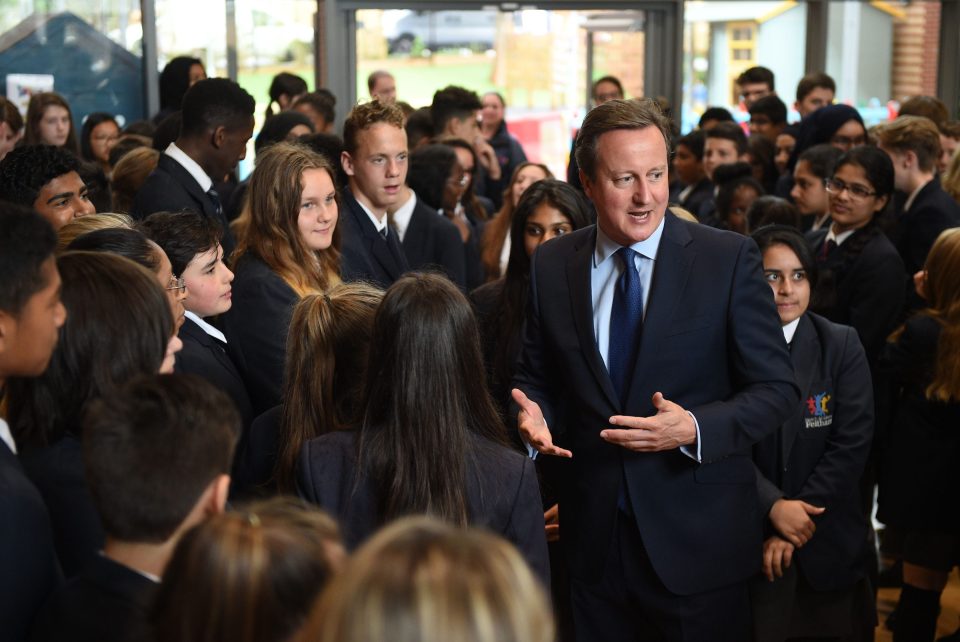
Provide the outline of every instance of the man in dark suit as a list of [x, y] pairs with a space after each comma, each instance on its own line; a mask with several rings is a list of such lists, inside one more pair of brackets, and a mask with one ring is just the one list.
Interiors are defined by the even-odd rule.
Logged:
[[930, 119], [919, 116], [902, 116], [877, 129], [878, 147], [889, 155], [894, 167], [896, 189], [908, 197], [888, 234], [903, 259], [907, 274], [907, 309], [917, 309], [926, 305], [914, 291], [912, 275], [923, 269], [927, 254], [942, 230], [960, 225], [960, 206], [942, 189], [936, 171], [941, 149], [939, 130]]
[[183, 534], [209, 516], [224, 511], [229, 484], [229, 472], [240, 421], [224, 393], [194, 375], [155, 375], [136, 379], [113, 394], [91, 405], [84, 422], [83, 453], [87, 480], [107, 537], [102, 554], [94, 557], [84, 570], [53, 594], [36, 621], [32, 639], [36, 642], [68, 640], [80, 642], [117, 642], [149, 638], [150, 607], [170, 557]]
[[598, 224], [543, 244], [532, 259], [529, 312], [515, 381], [521, 434], [540, 454], [572, 456], [571, 469], [561, 491], [562, 536], [571, 581], [574, 616], [578, 639], [743, 640], [750, 636], [747, 578], [759, 569], [762, 523], [750, 450], [753, 444], [775, 429], [800, 401], [776, 312], [762, 275], [759, 251], [750, 239], [684, 222], [665, 212], [668, 198], [667, 155], [670, 125], [653, 102], [613, 100], [589, 112], [579, 133], [576, 153], [584, 189], [598, 210]]
[[341, 155], [341, 165], [348, 178], [349, 188], [343, 192], [339, 224], [342, 234], [342, 275], [345, 281], [361, 280], [370, 281], [386, 289], [409, 268], [396, 233], [389, 227], [387, 210], [398, 204], [405, 181], [408, 157], [406, 133], [404, 129], [402, 111], [396, 105], [384, 105], [375, 100], [355, 106], [348, 115], [344, 125], [344, 150]]
[[[60, 279], [55, 260], [56, 235], [51, 225], [36, 213], [13, 204], [0, 202], [0, 401], [6, 379], [10, 377], [36, 377], [46, 369], [58, 339], [58, 331], [65, 321], [66, 311], [60, 300]], [[20, 642], [27, 640], [30, 626], [42, 603], [63, 579], [54, 548], [50, 519], [43, 498], [27, 477], [16, 455], [16, 446], [7, 424], [0, 417], [0, 629], [5, 640]]]
[[253, 133], [255, 100], [237, 84], [227, 79], [214, 78], [199, 81], [187, 90], [182, 103], [182, 121], [180, 135], [160, 156], [157, 167], [148, 177], [136, 196], [130, 214], [137, 219], [142, 219], [153, 212], [192, 209], [216, 220], [224, 231], [223, 246], [228, 256], [233, 250], [235, 242], [227, 223], [220, 197], [213, 188], [214, 183], [222, 180], [245, 156], [247, 142]]

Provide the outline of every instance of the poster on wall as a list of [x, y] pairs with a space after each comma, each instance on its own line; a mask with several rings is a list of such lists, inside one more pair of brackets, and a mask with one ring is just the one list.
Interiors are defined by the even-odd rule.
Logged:
[[37, 93], [54, 91], [54, 76], [50, 74], [7, 74], [6, 79], [6, 97], [15, 104], [22, 114], [26, 113], [28, 104], [31, 96]]

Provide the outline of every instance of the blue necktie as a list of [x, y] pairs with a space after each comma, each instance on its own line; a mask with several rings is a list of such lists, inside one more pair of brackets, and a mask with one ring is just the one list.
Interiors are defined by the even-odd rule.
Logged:
[[621, 403], [625, 403], [638, 350], [643, 313], [643, 288], [635, 259], [637, 252], [628, 247], [621, 247], [616, 253], [623, 264], [623, 270], [616, 284], [610, 319], [608, 355], [608, 371]]

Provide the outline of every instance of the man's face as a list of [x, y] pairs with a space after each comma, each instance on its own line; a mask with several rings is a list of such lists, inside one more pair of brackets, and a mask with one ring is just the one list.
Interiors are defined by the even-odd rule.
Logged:
[[496, 94], [486, 94], [482, 99], [482, 103], [483, 107], [481, 111], [481, 116], [484, 124], [497, 125], [504, 119], [504, 107], [500, 100]]
[[795, 107], [802, 118], [822, 107], [832, 104], [834, 97], [834, 92], [828, 88], [822, 87], [815, 87], [812, 91], [805, 96], [801, 101], [795, 103]]
[[13, 130], [7, 122], [0, 122], [0, 160], [2, 160], [15, 146], [19, 138], [19, 133]]
[[741, 159], [735, 141], [723, 138], [709, 137], [705, 139], [703, 164], [704, 170], [708, 178], [713, 179], [714, 170], [721, 165], [734, 163]]
[[380, 103], [387, 104], [393, 104], [396, 100], [396, 86], [394, 77], [389, 76], [381, 76], [377, 78], [371, 91], [371, 97], [378, 99]]
[[611, 100], [619, 99], [623, 99], [623, 94], [614, 82], [603, 81], [595, 85], [593, 95], [595, 105], [600, 105]]
[[581, 180], [585, 191], [597, 208], [599, 226], [613, 241], [623, 246], [628, 246], [648, 238], [656, 230], [664, 216], [669, 194], [667, 170], [667, 149], [663, 134], [655, 127], [649, 126], [641, 129], [615, 130], [602, 134], [597, 141], [596, 177], [591, 179], [581, 171]]
[[478, 113], [474, 113], [461, 119], [455, 117], [448, 121], [447, 128], [449, 134], [455, 138], [460, 138], [469, 142], [473, 143], [480, 133], [478, 118]]
[[349, 178], [350, 187], [356, 199], [376, 214], [381, 215], [390, 207], [397, 204], [407, 174], [407, 140], [405, 130], [388, 123], [378, 122], [359, 132], [354, 153], [342, 152], [341, 161], [344, 170]]
[[773, 94], [772, 90], [767, 83], [746, 83], [740, 86], [740, 91], [743, 102], [748, 109], [753, 103], [762, 98]]
[[752, 135], [759, 135], [764, 137], [775, 143], [777, 137], [782, 130], [785, 124], [774, 124], [768, 116], [764, 114], [757, 114], [752, 116], [749, 125], [750, 131]]
[[188, 296], [184, 302], [185, 308], [203, 318], [223, 313], [230, 309], [232, 302], [232, 282], [234, 275], [223, 261], [223, 249], [218, 243], [216, 247], [196, 255], [184, 269], [182, 275], [187, 287]]
[[[952, 159], [957, 152], [958, 147], [960, 147], [960, 139], [954, 138], [941, 134], [940, 137], [942, 152], [938, 162], [938, 169], [941, 174], [945, 173]], [[3, 154], [0, 154], [1, 159]]]
[[57, 342], [59, 329], [66, 321], [66, 310], [60, 299], [61, 281], [53, 255], [42, 264], [41, 271], [44, 284], [43, 288], [31, 296], [16, 317], [4, 311], [0, 311], [0, 379], [12, 376], [35, 377], [45, 372]]
[[211, 177], [216, 181], [220, 180], [237, 166], [240, 160], [244, 159], [246, 155], [246, 144], [252, 136], [255, 121], [251, 115], [249, 125], [232, 128], [218, 127], [214, 135], [216, 141], [218, 145], [217, 162], [215, 169], [216, 175]]
[[895, 189], [907, 192], [911, 191], [909, 171], [905, 165], [915, 165], [908, 156], [908, 152], [901, 152], [895, 149], [888, 147], [881, 143], [878, 143], [877, 147], [889, 156], [894, 168], [894, 181]]
[[55, 230], [58, 230], [73, 219], [85, 215], [95, 213], [95, 209], [87, 194], [87, 188], [78, 174], [74, 170], [53, 179], [41, 188], [37, 197], [32, 207], [52, 224]]
[[698, 158], [692, 150], [681, 144], [677, 146], [674, 157], [673, 166], [678, 178], [686, 186], [694, 184], [700, 180], [703, 176], [703, 165], [701, 159]]

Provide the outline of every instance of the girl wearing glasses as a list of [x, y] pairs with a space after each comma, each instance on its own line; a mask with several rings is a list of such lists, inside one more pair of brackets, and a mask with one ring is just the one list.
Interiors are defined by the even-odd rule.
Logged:
[[762, 253], [764, 276], [770, 286], [801, 391], [801, 404], [794, 416], [753, 448], [753, 459], [758, 471], [757, 484], [765, 521], [762, 576], [755, 579], [750, 586], [756, 642], [779, 642], [789, 638], [845, 639], [853, 633], [852, 624], [868, 613], [872, 604], [863, 563], [868, 548], [867, 519], [860, 509], [859, 479], [867, 460], [874, 431], [873, 393], [865, 354], [855, 331], [807, 311], [818, 276], [814, 256], [797, 229], [780, 224], [760, 228], [752, 235]]
[[896, 325], [905, 297], [905, 268], [895, 248], [879, 228], [878, 219], [889, 204], [894, 189], [894, 172], [890, 158], [876, 147], [860, 146], [842, 155], [826, 185], [832, 222], [829, 228], [819, 230], [808, 237], [822, 275], [817, 291], [817, 303], [814, 311], [835, 322], [853, 326], [857, 330], [871, 366], [875, 363], [888, 335]]

